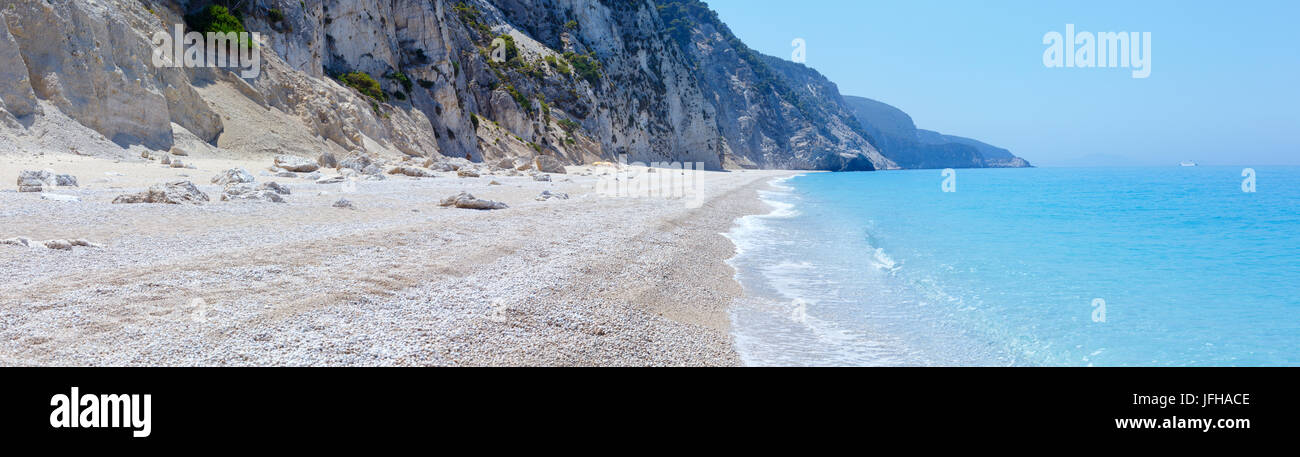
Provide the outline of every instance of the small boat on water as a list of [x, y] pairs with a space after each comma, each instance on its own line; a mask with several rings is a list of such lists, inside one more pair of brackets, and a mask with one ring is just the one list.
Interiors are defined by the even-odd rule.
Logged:
[[1193, 167], [1197, 166], [1197, 163], [1193, 161], [1182, 161], [1181, 163], [1180, 161], [1180, 166], [1185, 167]]

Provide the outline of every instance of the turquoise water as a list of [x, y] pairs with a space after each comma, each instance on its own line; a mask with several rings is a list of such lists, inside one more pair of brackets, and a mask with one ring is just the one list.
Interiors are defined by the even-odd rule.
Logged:
[[[732, 308], [733, 332], [742, 360], [751, 365], [1086, 365], [1107, 366], [1300, 365], [1300, 167], [1256, 167], [1257, 192], [1242, 192], [1242, 167], [1170, 167], [1118, 169], [958, 169], [955, 192], [942, 192], [940, 170], [807, 174], [777, 183], [778, 190], [761, 194], [776, 209], [770, 214], [742, 218], [728, 235], [737, 244], [738, 254], [730, 261], [751, 298]], [[1098, 320], [1096, 301], [1105, 302], [1105, 321]]]

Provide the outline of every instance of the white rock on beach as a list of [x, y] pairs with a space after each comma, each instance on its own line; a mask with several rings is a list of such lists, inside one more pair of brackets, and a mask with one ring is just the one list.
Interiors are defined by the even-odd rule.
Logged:
[[31, 247], [32, 242], [30, 239], [23, 237], [14, 237], [0, 240], [0, 245], [5, 245], [27, 247]]
[[317, 170], [320, 166], [317, 162], [301, 157], [285, 154], [275, 156], [274, 161], [276, 166], [285, 170], [295, 172], [312, 172]]
[[221, 185], [225, 185], [243, 183], [250, 183], [255, 181], [254, 177], [250, 172], [243, 168], [231, 168], [212, 178], [211, 183]]
[[56, 186], [65, 187], [79, 187], [76, 177], [68, 174], [56, 174], [54, 178]]
[[112, 203], [119, 204], [154, 203], [177, 204], [199, 204], [210, 201], [209, 196], [201, 191], [190, 181], [175, 181], [152, 186], [148, 190], [138, 193], [121, 195], [114, 199]]
[[411, 177], [435, 177], [436, 175], [432, 171], [421, 168], [409, 166], [394, 166], [387, 171], [388, 174], [393, 175], [403, 175]]
[[17, 183], [19, 192], [40, 192], [46, 187], [52, 186], [54, 182], [54, 174], [47, 170], [23, 170], [18, 177]]
[[461, 192], [441, 201], [439, 205], [445, 207], [453, 206], [457, 208], [483, 210], [505, 209], [509, 207], [506, 203], [491, 200], [479, 199], [466, 192]]
[[252, 184], [246, 182], [241, 184], [234, 184], [225, 188], [221, 197], [221, 201], [234, 201], [238, 200], [247, 201], [261, 201], [279, 203], [285, 202], [278, 192], [267, 187], [267, 183], [256, 187]]
[[81, 201], [79, 197], [72, 195], [59, 194], [49, 193], [42, 193], [40, 198], [47, 200], [63, 202], [76, 202]]
[[569, 195], [567, 193], [557, 192], [552, 192], [548, 190], [543, 190], [535, 199], [538, 201], [544, 201], [552, 199], [561, 199], [565, 200], [569, 199]]
[[373, 163], [371, 159], [364, 155], [356, 155], [339, 162], [337, 169], [351, 169], [358, 172], [362, 172]]

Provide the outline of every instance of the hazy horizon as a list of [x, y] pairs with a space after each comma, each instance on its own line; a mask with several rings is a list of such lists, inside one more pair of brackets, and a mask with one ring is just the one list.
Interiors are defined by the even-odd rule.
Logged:
[[[1252, 7], [1221, 8], [1210, 2], [1091, 2], [1084, 4], [1008, 1], [990, 5], [971, 3], [814, 1], [795, 6], [771, 0], [716, 0], [707, 2], [738, 37], [755, 50], [790, 60], [794, 38], [806, 41], [806, 63], [837, 84], [842, 94], [876, 99], [909, 113], [919, 128], [976, 139], [1006, 149], [1038, 166], [1166, 166], [1190, 159], [1202, 165], [1300, 165], [1300, 114], [1300, 92], [1290, 87], [1295, 74], [1300, 73], [1300, 47], [1290, 46], [1288, 21], [1300, 15], [1300, 6], [1282, 2], [1251, 2]], [[1143, 80], [1132, 77], [1129, 68], [1047, 68], [1043, 62], [1045, 33], [1065, 33], [1066, 23], [1075, 25], [1075, 32], [1151, 32], [1151, 74]]]

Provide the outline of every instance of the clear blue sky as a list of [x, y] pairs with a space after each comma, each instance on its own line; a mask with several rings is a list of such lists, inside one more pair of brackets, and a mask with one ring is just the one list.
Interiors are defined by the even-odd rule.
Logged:
[[[1041, 166], [1164, 165], [1192, 159], [1206, 165], [1300, 165], [1300, 23], [1300, 1], [1021, 1], [907, 0], [885, 1], [829, 0], [706, 0], [739, 38], [758, 51], [789, 59], [794, 37], [807, 41], [807, 63], [838, 84], [842, 94], [863, 96], [889, 103], [909, 113], [919, 127], [978, 139], [1003, 147]], [[1076, 24], [1076, 32], [1152, 32], [1152, 65], [1149, 79], [1132, 79], [1128, 68], [1044, 68], [1042, 36], [1051, 30], [1064, 34], [1066, 23]]]

